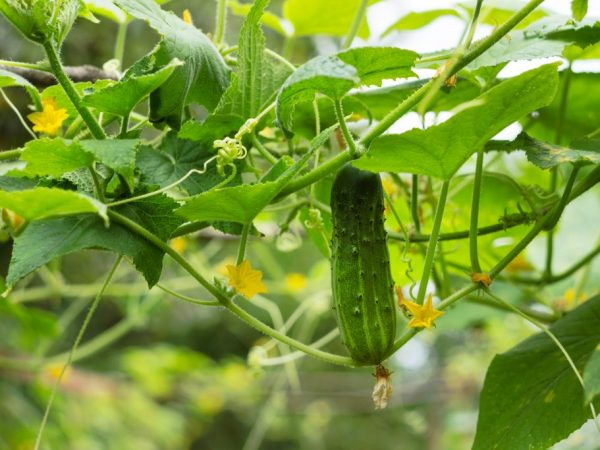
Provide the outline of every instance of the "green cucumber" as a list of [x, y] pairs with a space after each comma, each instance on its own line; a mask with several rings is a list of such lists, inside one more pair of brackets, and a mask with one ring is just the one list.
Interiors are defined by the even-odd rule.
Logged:
[[333, 224], [331, 273], [334, 307], [342, 340], [355, 362], [360, 365], [377, 365], [389, 356], [392, 348], [396, 330], [396, 314], [393, 293], [393, 281], [390, 269], [383, 215], [384, 209], [382, 184], [378, 174], [357, 169], [347, 164], [337, 175], [332, 188], [331, 203]]

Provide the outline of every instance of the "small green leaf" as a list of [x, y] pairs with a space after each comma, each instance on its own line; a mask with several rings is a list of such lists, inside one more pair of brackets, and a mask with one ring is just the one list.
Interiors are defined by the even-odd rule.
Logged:
[[[523, 148], [527, 153], [527, 157], [530, 162], [543, 169], [549, 169], [563, 163], [582, 164], [600, 164], [600, 140], [589, 141], [591, 150], [579, 149], [577, 147], [569, 148], [558, 145], [536, 140], [530, 138]], [[581, 147], [584, 147], [584, 142], [581, 142]]]
[[125, 74], [122, 80], [113, 84], [107, 86], [83, 97], [83, 103], [93, 107], [100, 111], [106, 112], [121, 116], [128, 116], [134, 107], [162, 85], [171, 75], [175, 69], [183, 64], [180, 60], [174, 60], [165, 66], [153, 72], [147, 74], [141, 73], [137, 74], [130, 68]]
[[146, 20], [163, 38], [161, 42], [142, 62], [151, 65], [157, 70], [167, 65], [175, 58], [185, 62], [183, 66], [176, 68], [166, 82], [150, 95], [150, 121], [156, 123], [165, 122], [173, 128], [179, 129], [184, 106], [197, 102], [211, 111], [215, 108], [229, 83], [230, 70], [218, 51], [208, 37], [192, 25], [186, 23], [172, 13], [164, 11], [152, 0], [116, 0], [116, 4], [138, 19]]
[[292, 126], [292, 115], [295, 104], [301, 101], [309, 101], [313, 99], [316, 93], [321, 93], [333, 99], [340, 99], [360, 81], [356, 68], [345, 63], [335, 56], [320, 56], [310, 60], [298, 68], [285, 82], [278, 93], [276, 104], [276, 113], [280, 126], [290, 133]]
[[40, 95], [38, 90], [29, 81], [22, 77], [14, 73], [4, 70], [0, 69], [0, 89], [10, 87], [21, 87], [25, 88], [35, 104], [40, 104]]
[[591, 401], [600, 394], [600, 346], [597, 346], [585, 367], [584, 376], [583, 375], [586, 396], [584, 401], [589, 402]]
[[434, 9], [436, 10], [431, 10], [419, 12], [412, 12], [404, 16], [388, 27], [382, 34], [383, 37], [395, 30], [400, 31], [417, 30], [429, 24], [440, 17], [452, 16], [460, 18], [463, 17], [454, 9]]
[[51, 217], [62, 216], [85, 213], [92, 213], [100, 215], [106, 219], [106, 206], [91, 197], [76, 192], [53, 188], [37, 187], [32, 189], [8, 192], [0, 191], [0, 206], [9, 209], [29, 221], [39, 220]]
[[64, 174], [81, 168], [90, 167], [94, 160], [93, 156], [83, 150], [79, 144], [59, 138], [43, 138], [27, 142], [21, 155], [20, 159], [27, 163], [25, 167], [21, 172], [28, 176], [50, 176], [55, 178], [59, 178]]
[[[261, 17], [259, 22], [282, 35], [287, 37], [291, 36], [291, 32], [289, 24], [286, 24], [284, 20], [278, 16], [266, 10]], [[236, 1], [229, 0], [227, 4], [232, 14], [239, 16], [247, 16], [252, 8], [253, 4], [243, 4]]]
[[238, 186], [211, 190], [192, 198], [176, 211], [179, 215], [193, 221], [205, 221], [209, 222], [218, 221], [236, 222], [245, 224], [249, 224], [273, 199], [301, 169], [320, 146], [324, 144], [335, 128], [326, 129], [312, 141], [309, 151], [299, 160], [274, 181], [267, 182], [250, 185], [245, 184]]
[[588, 9], [588, 0], [571, 0], [571, 7], [573, 18], [578, 21], [580, 21], [586, 16]]
[[115, 5], [112, 0], [84, 0], [85, 5], [90, 12], [103, 16], [115, 22], [120, 24], [124, 24], [128, 20], [126, 13]]
[[555, 95], [558, 79], [555, 64], [549, 64], [522, 74], [514, 78], [505, 81], [476, 98], [444, 123], [423, 130], [415, 129], [399, 135], [385, 135], [374, 140], [367, 154], [353, 163], [356, 167], [377, 172], [385, 171], [414, 173], [433, 176], [448, 180], [473, 153], [495, 135], [506, 127], [526, 114], [548, 104]]
[[269, 1], [265, 0], [257, 0], [253, 5], [247, 16], [241, 29], [238, 44], [238, 66], [231, 83], [215, 111], [216, 114], [234, 114], [239, 116], [244, 120], [258, 115], [268, 102], [272, 102], [274, 95], [293, 70], [279, 61], [265, 54], [265, 37], [260, 26], [260, 20]]
[[93, 155], [95, 160], [105, 165], [124, 177], [130, 189], [133, 190], [134, 186], [134, 173], [136, 154], [140, 141], [132, 139], [120, 140], [113, 139], [100, 141], [94, 140], [83, 140], [78, 142], [85, 151]]
[[[328, 0], [327, 5], [325, 7], [322, 0], [286, 0], [283, 5], [283, 16], [293, 25], [294, 31], [293, 36], [304, 36], [317, 35], [321, 34], [340, 37], [345, 36], [352, 25], [356, 12], [359, 7], [361, 0]], [[362, 38], [368, 37], [369, 31], [366, 18], [363, 18], [358, 30], [358, 36]], [[370, 5], [376, 1], [371, 0]]]
[[[134, 265], [144, 276], [150, 287], [158, 282], [162, 269], [163, 252], [143, 238], [118, 224], [112, 222], [108, 228], [97, 216], [78, 215], [44, 220], [30, 224], [16, 240], [7, 277], [7, 285], [12, 286], [19, 280], [36, 269], [57, 257], [85, 249], [92, 248], [109, 250], [132, 258]], [[117, 211], [143, 226], [163, 240], [167, 240], [171, 234], [183, 222], [171, 212], [178, 204], [162, 194], [145, 200], [118, 207]]]
[[[583, 389], [563, 354], [545, 333], [538, 333], [507, 352], [496, 356], [488, 369], [481, 396], [479, 417], [473, 450], [544, 450], [569, 435], [590, 418], [590, 408], [585, 404]], [[600, 295], [585, 302], [552, 325], [549, 329], [563, 345], [577, 367], [581, 372], [600, 341], [600, 328], [597, 321], [600, 316]]]
[[212, 148], [213, 142], [217, 139], [221, 139], [225, 136], [230, 135], [238, 130], [244, 124], [244, 120], [239, 115], [223, 114], [210, 114], [203, 123], [195, 120], [191, 120], [184, 123], [180, 131], [178, 132], [177, 137], [198, 142], [206, 148]]
[[374, 85], [381, 86], [381, 82], [385, 79], [391, 79], [413, 77], [417, 75], [411, 70], [418, 56], [415, 52], [394, 47], [358, 47], [337, 54], [337, 57], [345, 63], [355, 67], [362, 85]]

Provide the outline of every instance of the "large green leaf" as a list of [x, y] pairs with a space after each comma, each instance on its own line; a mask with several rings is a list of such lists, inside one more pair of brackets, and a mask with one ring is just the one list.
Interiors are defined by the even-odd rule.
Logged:
[[[162, 269], [163, 252], [143, 238], [118, 224], [112, 223], [108, 226], [96, 216], [86, 215], [78, 215], [44, 220], [30, 224], [15, 241], [12, 257], [7, 278], [7, 284], [12, 286], [20, 279], [53, 259], [82, 249], [95, 248], [110, 250], [132, 258], [134, 265], [144, 276], [149, 286], [153, 286], [159, 280]], [[168, 239], [170, 234], [183, 222], [171, 212], [178, 205], [164, 194], [116, 208], [118, 212], [127, 216], [164, 240]]]
[[84, 151], [80, 145], [74, 142], [65, 140], [61, 138], [42, 138], [27, 142], [20, 157], [21, 160], [26, 161], [26, 165], [22, 171], [22, 173], [28, 176], [50, 176], [55, 178], [59, 178], [64, 174], [80, 168], [91, 167], [94, 160], [92, 155]]
[[229, 70], [220, 54], [208, 37], [192, 25], [186, 23], [172, 13], [164, 11], [152, 0], [116, 0], [116, 4], [135, 17], [147, 21], [163, 38], [159, 46], [143, 59], [143, 63], [153, 66], [157, 70], [167, 65], [175, 58], [185, 62], [183, 66], [176, 68], [166, 82], [150, 95], [150, 121], [157, 123], [165, 122], [174, 128], [179, 129], [183, 108], [190, 103], [198, 103], [210, 110], [215, 108], [229, 83]]
[[[138, 73], [131, 69], [126, 72], [122, 80], [86, 95], [83, 97], [83, 101], [86, 105], [91, 106], [101, 111], [110, 113], [121, 116], [128, 116], [134, 107], [162, 85], [171, 75], [175, 69], [183, 64], [180, 60], [174, 60], [165, 66], [153, 72], [147, 73], [142, 72]], [[139, 66], [133, 66], [134, 69]]]
[[514, 78], [505, 81], [476, 98], [470, 105], [455, 114], [444, 123], [424, 130], [414, 129], [399, 135], [388, 135], [375, 139], [371, 145], [368, 153], [353, 163], [357, 167], [377, 172], [386, 171], [415, 173], [449, 179], [476, 150], [483, 147], [487, 141], [510, 124], [528, 113], [548, 104], [555, 95], [558, 79], [555, 64], [550, 64], [524, 73]]
[[355, 67], [357, 71], [361, 84], [381, 86], [381, 82], [385, 79], [391, 79], [413, 77], [417, 75], [411, 70], [419, 54], [412, 51], [393, 47], [360, 47], [347, 50], [338, 54], [337, 57], [345, 63]]
[[[140, 171], [143, 183], [164, 187], [173, 183], [181, 178], [193, 169], [202, 170], [206, 161], [215, 155], [216, 151], [209, 145], [199, 142], [177, 138], [175, 133], [171, 131], [162, 141], [158, 148], [147, 146], [140, 147], [137, 158], [136, 166]], [[203, 192], [223, 181], [223, 177], [218, 174], [216, 168], [216, 163], [214, 161], [207, 166], [205, 174], [193, 174], [180, 184], [181, 188], [193, 195]]]
[[[568, 363], [564, 355], [545, 333], [538, 333], [504, 354], [496, 356], [488, 369], [481, 396], [479, 417], [473, 450], [543, 450], [566, 437], [581, 426], [590, 416], [590, 409], [585, 405], [583, 388]], [[600, 341], [600, 328], [597, 321], [600, 316], [600, 295], [587, 301], [552, 325], [549, 329], [563, 345], [581, 372]]]
[[584, 383], [586, 396], [585, 400], [589, 402], [600, 394], [600, 345], [594, 351], [585, 368], [584, 375]]
[[86, 213], [94, 213], [106, 218], [106, 209], [105, 205], [86, 195], [71, 191], [53, 188], [37, 187], [36, 188], [17, 191], [0, 191], [0, 207], [9, 209], [29, 221], [39, 220], [52, 217]]
[[[333, 36], [344, 36], [348, 33], [360, 4], [361, 0], [328, 0], [325, 5], [322, 0], [286, 0], [283, 6], [283, 16], [293, 25], [294, 31], [294, 36], [302, 36], [323, 34]], [[366, 18], [363, 18], [358, 29], [358, 36], [362, 38], [368, 37], [369, 32]], [[376, 3], [372, 0], [368, 3]]]
[[290, 67], [265, 54], [265, 37], [260, 26], [260, 20], [270, 0], [258, 0], [253, 5], [241, 29], [238, 44], [238, 66], [230, 84], [215, 112], [219, 114], [235, 114], [245, 119], [257, 116], [267, 102], [272, 101], [275, 93], [280, 87], [292, 71]]
[[282, 174], [276, 181], [272, 181], [250, 185], [245, 184], [238, 186], [212, 190], [196, 196], [185, 203], [176, 213], [191, 221], [223, 221], [249, 224], [275, 197], [285, 186], [301, 169], [320, 146], [326, 141], [333, 131], [333, 127], [324, 131], [314, 139], [308, 152], [299, 160]]

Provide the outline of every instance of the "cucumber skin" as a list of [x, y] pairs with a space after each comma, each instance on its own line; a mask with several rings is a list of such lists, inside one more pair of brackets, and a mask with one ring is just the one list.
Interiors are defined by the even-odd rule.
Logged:
[[396, 314], [393, 293], [394, 286], [389, 263], [389, 256], [383, 215], [384, 211], [382, 184], [378, 174], [357, 169], [347, 164], [337, 175], [331, 191], [331, 202], [333, 226], [332, 247], [332, 286], [335, 312], [342, 340], [355, 362], [360, 365], [377, 365], [389, 356], [394, 341], [396, 330]]

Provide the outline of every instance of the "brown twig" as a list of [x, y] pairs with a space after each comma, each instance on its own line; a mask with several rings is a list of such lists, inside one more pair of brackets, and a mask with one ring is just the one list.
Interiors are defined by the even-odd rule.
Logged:
[[[92, 82], [102, 79], [119, 80], [119, 74], [113, 71], [107, 71], [95, 66], [89, 65], [83, 65], [81, 66], [66, 66], [65, 71], [70, 79], [74, 82], [83, 82], [87, 81]], [[37, 87], [44, 88], [58, 83], [55, 78], [51, 73], [40, 70], [28, 69], [4, 66], [0, 65], [0, 69], [8, 71], [19, 75], [27, 80]]]

